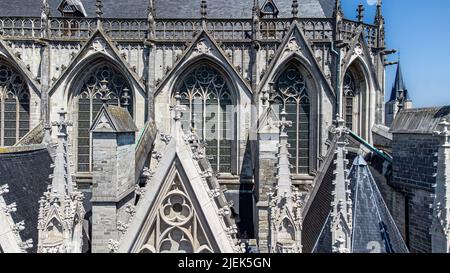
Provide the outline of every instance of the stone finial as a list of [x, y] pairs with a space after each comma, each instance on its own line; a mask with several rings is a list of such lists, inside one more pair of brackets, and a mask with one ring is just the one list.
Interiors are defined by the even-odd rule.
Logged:
[[96, 5], [95, 3], [96, 9], [96, 16], [98, 19], [102, 18], [103, 12], [102, 10], [103, 6], [102, 0], [96, 0]]
[[440, 130], [435, 132], [435, 135], [442, 136], [444, 139], [444, 144], [446, 145], [450, 145], [450, 124], [447, 120], [446, 118], [442, 118], [441, 122], [438, 124], [440, 128]]
[[50, 10], [48, 0], [42, 0], [41, 17], [41, 25], [42, 33], [41, 31], [42, 38], [48, 38], [49, 32], [49, 26], [48, 22], [50, 14]]
[[177, 123], [181, 118], [181, 116], [182, 112], [186, 110], [185, 106], [182, 106], [181, 103], [181, 98], [182, 98], [179, 92], [177, 92], [175, 96], [176, 103], [172, 110], [175, 112], [174, 119]]
[[293, 18], [298, 18], [298, 10], [299, 12], [298, 7], [299, 7], [298, 0], [293, 0], [292, 7], [292, 12]]
[[99, 91], [101, 95], [101, 99], [103, 103], [104, 106], [106, 106], [110, 98], [110, 94], [111, 94], [110, 90], [108, 86], [108, 80], [104, 79], [100, 81], [100, 86]]
[[207, 16], [207, 1], [205, 0], [201, 0], [201, 16], [202, 18], [206, 18]]
[[341, 1], [339, 0], [335, 0], [335, 4], [333, 13], [333, 17], [338, 18], [338, 17], [341, 18], [343, 17], [342, 7], [341, 5]]
[[278, 123], [278, 125], [280, 129], [280, 135], [283, 136], [287, 136], [287, 130], [286, 132], [287, 127], [291, 127], [293, 123], [291, 122], [293, 121], [287, 121], [286, 117], [287, 115], [287, 114], [284, 108], [280, 114], [281, 119]]
[[330, 130], [332, 134], [337, 135], [340, 139], [342, 138], [349, 133], [349, 129], [347, 128], [345, 124], [345, 120], [338, 114], [336, 116], [336, 121], [335, 119], [336, 126], [334, 127]]
[[4, 194], [9, 193], [9, 185], [7, 184], [0, 186], [0, 196], [2, 196]]
[[74, 124], [71, 122], [66, 120], [65, 117], [67, 113], [68, 112], [63, 109], [65, 108], [61, 108], [58, 112], [59, 117], [59, 121], [53, 122], [52, 125], [58, 128], [58, 137], [66, 137], [67, 135], [67, 127], [71, 126]]
[[149, 3], [147, 13], [148, 32], [147, 37], [148, 39], [152, 39], [154, 37], [155, 27], [155, 15], [154, 0], [149, 0]]
[[450, 124], [447, 120], [446, 118], [443, 118], [439, 124], [440, 127], [441, 125], [442, 131], [440, 133], [446, 136], [449, 136], [450, 134], [450, 129], [449, 131]]
[[357, 16], [358, 22], [363, 22], [364, 18], [364, 13], [365, 9], [363, 4], [361, 2], [358, 6], [357, 11]]
[[126, 86], [123, 90], [122, 97], [123, 101], [124, 101], [122, 105], [126, 108], [129, 106], [129, 101], [131, 97], [130, 96], [129, 91], [130, 91]]
[[378, 0], [377, 3], [376, 13], [375, 18], [375, 24], [378, 25], [383, 25], [384, 23], [384, 18], [382, 14], [382, 0]]

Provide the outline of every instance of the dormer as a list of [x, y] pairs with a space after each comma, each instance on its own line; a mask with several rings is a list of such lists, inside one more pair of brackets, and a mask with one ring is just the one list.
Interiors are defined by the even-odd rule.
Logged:
[[266, 0], [264, 4], [262, 5], [261, 10], [261, 17], [264, 18], [277, 18], [278, 16], [279, 10], [277, 6], [274, 1], [275, 0]]
[[58, 9], [61, 13], [63, 17], [87, 17], [87, 14], [81, 0], [62, 0], [58, 7]]

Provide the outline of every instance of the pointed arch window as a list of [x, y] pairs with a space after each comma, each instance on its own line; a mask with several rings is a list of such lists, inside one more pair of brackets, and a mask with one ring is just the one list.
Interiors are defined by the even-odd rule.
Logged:
[[233, 115], [233, 104], [229, 86], [224, 77], [215, 69], [207, 64], [203, 64], [194, 69], [184, 77], [178, 90], [181, 97], [181, 104], [186, 106], [187, 111], [182, 114], [182, 127], [185, 132], [189, 131], [192, 123], [194, 122], [199, 136], [206, 144], [206, 154], [214, 171], [218, 173], [233, 173], [233, 159], [232, 138], [234, 132], [232, 119]]
[[294, 173], [299, 174], [309, 174], [310, 170], [310, 113], [311, 109], [308, 86], [304, 77], [295, 65], [290, 65], [279, 77], [275, 83], [275, 91], [272, 98], [275, 105], [278, 105], [280, 111], [285, 110], [287, 114], [287, 120], [292, 122], [292, 126], [287, 129], [288, 134], [289, 152], [291, 155], [290, 162], [293, 166]]
[[351, 72], [347, 72], [344, 77], [344, 89], [343, 87], [344, 98], [343, 102], [344, 106], [343, 109], [344, 113], [344, 117], [346, 124], [347, 128], [351, 130], [354, 130], [354, 109], [356, 90], [355, 80]]
[[12, 146], [30, 131], [30, 95], [28, 87], [23, 77], [14, 69], [6, 63], [0, 61], [0, 146]]
[[130, 87], [125, 78], [121, 73], [114, 69], [112, 65], [108, 64], [102, 64], [96, 66], [88, 71], [82, 80], [75, 100], [77, 105], [78, 112], [77, 123], [77, 168], [78, 172], [90, 172], [92, 167], [92, 139], [90, 131], [91, 125], [103, 105], [101, 89], [107, 90], [107, 96], [109, 100], [106, 104], [111, 105], [126, 107], [133, 117], [133, 103], [132, 92], [130, 92]]

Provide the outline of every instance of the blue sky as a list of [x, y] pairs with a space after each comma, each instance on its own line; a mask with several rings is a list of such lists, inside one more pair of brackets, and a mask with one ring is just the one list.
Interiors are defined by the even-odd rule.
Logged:
[[[383, 0], [383, 12], [386, 22], [386, 36], [388, 48], [393, 48], [400, 51], [402, 68], [407, 87], [415, 107], [424, 107], [450, 105], [450, 0]], [[343, 0], [343, 7], [346, 17], [350, 19], [355, 19], [357, 5], [362, 2], [365, 6], [365, 21], [373, 23], [376, 5], [368, 5], [377, 0]], [[389, 96], [394, 79], [396, 66], [389, 66], [386, 71], [387, 83], [386, 88], [387, 96]], [[397, 55], [392, 54], [388, 60], [396, 61]]]

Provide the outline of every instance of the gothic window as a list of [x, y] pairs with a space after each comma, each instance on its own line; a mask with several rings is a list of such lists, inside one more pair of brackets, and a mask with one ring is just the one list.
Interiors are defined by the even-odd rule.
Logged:
[[279, 77], [275, 84], [275, 92], [273, 96], [274, 105], [279, 106], [279, 112], [284, 110], [287, 114], [287, 120], [292, 122], [292, 126], [288, 128], [287, 133], [288, 133], [289, 153], [291, 154], [290, 163], [293, 165], [295, 174], [309, 174], [310, 148], [310, 102], [307, 84], [303, 76], [295, 65], [290, 65]]
[[26, 83], [23, 77], [9, 65], [3, 62], [0, 62], [0, 146], [12, 146], [24, 136], [27, 134], [30, 129], [30, 94]]
[[343, 102], [344, 106], [343, 109], [344, 113], [344, 117], [346, 124], [347, 128], [351, 130], [354, 130], [354, 118], [353, 114], [354, 108], [354, 100], [356, 93], [355, 81], [353, 75], [349, 72], [347, 72], [344, 77], [344, 86], [343, 90], [344, 94], [344, 98]]
[[108, 105], [112, 105], [126, 107], [133, 117], [133, 108], [130, 87], [124, 77], [109, 64], [102, 64], [91, 69], [86, 75], [83, 80], [76, 99], [78, 106], [77, 141], [77, 168], [78, 172], [90, 172], [92, 163], [92, 150], [90, 128], [94, 119], [95, 119], [103, 104], [102, 97], [102, 91], [107, 93]]
[[206, 153], [214, 171], [218, 173], [232, 173], [232, 136], [233, 132], [232, 121], [232, 101], [229, 87], [222, 75], [217, 70], [206, 65], [201, 65], [189, 73], [183, 80], [179, 89], [181, 97], [181, 104], [186, 106], [187, 111], [182, 114], [182, 127], [185, 132], [188, 132], [194, 122], [199, 137], [206, 143]]

